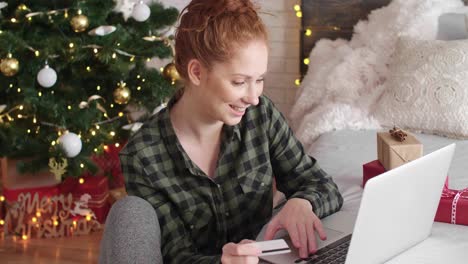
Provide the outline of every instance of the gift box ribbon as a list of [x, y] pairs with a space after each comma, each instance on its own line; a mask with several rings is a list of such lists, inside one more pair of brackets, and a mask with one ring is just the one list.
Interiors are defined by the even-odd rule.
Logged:
[[458, 202], [460, 198], [467, 199], [468, 199], [468, 188], [466, 188], [460, 191], [448, 189], [444, 189], [442, 196], [444, 198], [453, 198], [452, 204], [451, 217], [451, 224], [456, 224], [457, 206]]

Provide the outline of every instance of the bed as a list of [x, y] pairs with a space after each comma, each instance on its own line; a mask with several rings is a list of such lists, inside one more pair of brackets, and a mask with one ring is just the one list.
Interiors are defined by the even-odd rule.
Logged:
[[[440, 41], [466, 38], [465, 16], [468, 12], [461, 0], [394, 0], [389, 6], [385, 7], [390, 1], [312, 1], [303, 0], [303, 29], [313, 28], [312, 32], [320, 32], [312, 38], [303, 37], [300, 56], [311, 60], [309, 68], [302, 66], [303, 82], [298, 92], [297, 100], [290, 114], [292, 127], [310, 155], [317, 159], [321, 167], [332, 175], [344, 197], [345, 202], [342, 210], [357, 212], [362, 194], [363, 164], [377, 159], [376, 133], [388, 129], [391, 125], [397, 125], [413, 133], [423, 145], [424, 155], [451, 143], [456, 142], [456, 152], [449, 171], [449, 189], [461, 190], [468, 187], [468, 96], [464, 77], [459, 77], [458, 72], [465, 72], [468, 67], [468, 57], [463, 53], [453, 53], [449, 56], [423, 61], [427, 67], [421, 67], [421, 59], [408, 62], [408, 57], [418, 57], [426, 59], [432, 51], [447, 46], [450, 51], [465, 50], [468, 46], [461, 48], [455, 45], [466, 45], [467, 41], [449, 43]], [[468, 226], [434, 222], [431, 237], [392, 259], [386, 263], [468, 263]], [[333, 20], [332, 12], [343, 14], [343, 9], [352, 10], [346, 14], [355, 17]], [[362, 21], [355, 25], [343, 24], [369, 17], [369, 22]], [[382, 25], [386, 16], [389, 21], [394, 18], [392, 25]], [[414, 61], [419, 70], [411, 69]], [[441, 76], [430, 80], [425, 76]], [[453, 68], [458, 62], [461, 69]], [[438, 66], [448, 64], [444, 70]], [[406, 35], [415, 39], [405, 39]], [[418, 78], [416, 86], [414, 79]]]

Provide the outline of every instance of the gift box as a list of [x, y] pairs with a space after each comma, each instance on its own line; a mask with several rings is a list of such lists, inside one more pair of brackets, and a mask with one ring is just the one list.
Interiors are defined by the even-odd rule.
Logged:
[[22, 174], [17, 171], [17, 163], [21, 161], [28, 161], [26, 160], [18, 160], [6, 158], [0, 158], [0, 172], [2, 180], [2, 184], [3, 188], [6, 188], [11, 190], [16, 189], [32, 189], [41, 187], [45, 187], [54, 186], [60, 183], [58, 179], [47, 169], [36, 173], [28, 173]]
[[108, 176], [109, 184], [109, 189], [116, 189], [121, 188], [125, 186], [123, 174], [121, 168], [119, 157], [118, 155], [123, 146], [124, 146], [125, 142], [121, 143], [111, 144], [104, 147], [104, 151], [102, 154], [93, 156], [92, 159], [98, 166], [101, 170], [96, 174], [100, 175], [104, 175]]
[[423, 146], [412, 134], [408, 133], [404, 141], [400, 141], [395, 138], [388, 132], [377, 132], [377, 149], [378, 159], [383, 166], [386, 170], [390, 170], [411, 161], [421, 157], [423, 154]]
[[363, 178], [362, 187], [364, 188], [365, 185], [368, 180], [385, 172], [386, 171], [382, 164], [381, 164], [379, 160], [375, 160], [373, 161], [372, 161], [363, 165]]
[[60, 193], [65, 194], [71, 193], [75, 202], [75, 206], [72, 210], [72, 214], [84, 216], [90, 215], [96, 219], [99, 223], [104, 223], [110, 208], [109, 200], [109, 190], [107, 177], [103, 176], [93, 176], [87, 175], [80, 178], [73, 178], [69, 177], [64, 180], [60, 186]]
[[[363, 165], [363, 178], [362, 187], [364, 188], [365, 185], [368, 180], [385, 172], [386, 172], [385, 168], [383, 166], [380, 162], [379, 160], [375, 160], [368, 163], [364, 164]], [[449, 180], [448, 181], [448, 175], [445, 181], [444, 188], [445, 189], [443, 190], [448, 189], [448, 184]]]
[[461, 225], [468, 225], [468, 188], [459, 191], [446, 188], [444, 188], [435, 217], [435, 221]]

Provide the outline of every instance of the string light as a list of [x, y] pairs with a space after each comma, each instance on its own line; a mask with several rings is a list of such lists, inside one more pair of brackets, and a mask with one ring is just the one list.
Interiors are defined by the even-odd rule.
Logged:
[[150, 62], [151, 60], [151, 58], [147, 58], [147, 62]]
[[29, 130], [28, 128], [27, 133], [30, 134], [31, 132], [30, 128]]
[[98, 150], [97, 148], [96, 148], [94, 148], [94, 152], [96, 152], [97, 154]]
[[111, 104], [110, 107], [113, 108], [114, 108], [114, 104]]
[[132, 62], [136, 59], [135, 58], [133, 55], [130, 59], [130, 62]]
[[2, 225], [3, 226], [5, 222], [3, 221], [5, 220], [0, 220], [0, 225]]
[[32, 21], [32, 17], [28, 17], [28, 21]]
[[28, 238], [27, 235], [22, 235], [22, 239], [25, 240], [29, 239]]
[[19, 107], [20, 110], [23, 110], [24, 108], [23, 104], [22, 106], [21, 104]]
[[296, 15], [298, 18], [302, 18], [302, 11], [298, 11], [297, 13], [296, 11]]
[[106, 145], [104, 145], [103, 148], [105, 151], [108, 151], [109, 147]]
[[118, 43], [117, 42], [117, 46], [120, 46], [122, 44]]
[[9, 87], [12, 88], [13, 88], [13, 84], [10, 84]]
[[312, 34], [312, 30], [310, 29], [306, 29], [305, 34], [307, 36], [311, 36]]
[[98, 129], [99, 131], [100, 127], [99, 125], [98, 125], [96, 125], [96, 129]]
[[96, 87], [97, 91], [100, 91], [101, 89], [101, 87], [99, 85]]
[[54, 220], [53, 223], [54, 226], [58, 226], [59, 224], [60, 223], [56, 220]]
[[142, 78], [142, 82], [145, 82], [147, 80], [143, 79]]
[[39, 98], [40, 97], [42, 96], [42, 92], [39, 91], [38, 94]]
[[111, 131], [110, 134], [113, 138], [116, 134], [114, 131]]
[[96, 135], [96, 131], [92, 130], [91, 133], [92, 136], [95, 136]]
[[37, 211], [36, 214], [37, 217], [41, 217], [41, 212], [39, 211]]
[[94, 48], [93, 51], [96, 55], [98, 53], [98, 49], [96, 48]]
[[21, 93], [21, 88], [18, 88], [17, 91], [19, 93]]
[[79, 181], [80, 184], [82, 184], [86, 181], [82, 178], [80, 178]]
[[164, 71], [164, 67], [161, 67], [160, 70], [160, 72], [163, 72]]
[[33, 223], [36, 223], [37, 222], [37, 218], [35, 217], [33, 217], [32, 220]]
[[310, 59], [309, 58], [305, 58], [304, 60], [304, 64], [307, 65], [309, 65], [310, 61]]
[[138, 86], [137, 89], [139, 92], [141, 90], [141, 86]]
[[115, 147], [119, 148], [118, 147], [121, 145], [119, 143], [115, 143]]
[[14, 23], [18, 22], [17, 21], [16, 18], [11, 18], [11, 22]]
[[70, 110], [72, 109], [72, 106], [70, 105], [68, 105], [67, 109]]
[[116, 53], [113, 53], [112, 56], [113, 59], [116, 59], [117, 56]]
[[81, 15], [82, 14], [82, 10], [80, 8], [77, 12], [78, 15]]
[[136, 78], [139, 79], [142, 77], [139, 75], [137, 75]]
[[35, 56], [38, 57], [40, 56], [40, 53], [37, 49], [35, 52]]
[[33, 119], [33, 123], [36, 124], [37, 122], [37, 120], [35, 116]]
[[300, 86], [301, 82], [301, 80], [300, 79], [296, 79], [295, 81], [295, 85], [298, 86]]
[[74, 43], [69, 43], [69, 47], [70, 49], [74, 48]]
[[294, 4], [294, 10], [297, 12], [301, 10], [301, 9], [300, 5], [296, 4], [295, 6]]
[[4, 202], [5, 201], [5, 197], [3, 196], [4, 195], [0, 196], [0, 202]]
[[80, 168], [84, 168], [84, 164], [82, 162], [80, 165]]
[[57, 145], [56, 144], [56, 141], [52, 141], [51, 144], [53, 146]]
[[119, 117], [123, 117], [124, 115], [124, 113], [123, 112], [119, 112], [118, 115]]
[[89, 66], [87, 66], [86, 69], [89, 73], [91, 71], [91, 67]]
[[68, 18], [68, 10], [65, 10], [64, 14], [64, 18]]
[[91, 221], [92, 218], [91, 215], [87, 215], [86, 218], [87, 221]]

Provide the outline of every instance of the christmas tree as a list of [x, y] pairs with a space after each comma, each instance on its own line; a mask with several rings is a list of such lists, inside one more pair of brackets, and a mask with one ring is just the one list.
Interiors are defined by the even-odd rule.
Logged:
[[90, 157], [98, 155], [110, 144], [119, 144], [126, 140], [134, 128], [150, 116], [152, 111], [173, 93], [178, 76], [172, 63], [165, 66], [164, 70], [148, 67], [148, 61], [152, 58], [169, 58], [173, 56], [173, 39], [169, 32], [177, 20], [178, 12], [175, 8], [166, 8], [156, 3], [150, 4], [108, 0], [38, 0], [24, 1], [13, 0], [0, 3], [0, 157], [25, 160], [18, 167], [20, 172], [32, 172], [47, 168], [49, 161], [67, 161], [67, 173], [63, 176], [76, 176], [95, 168]]

